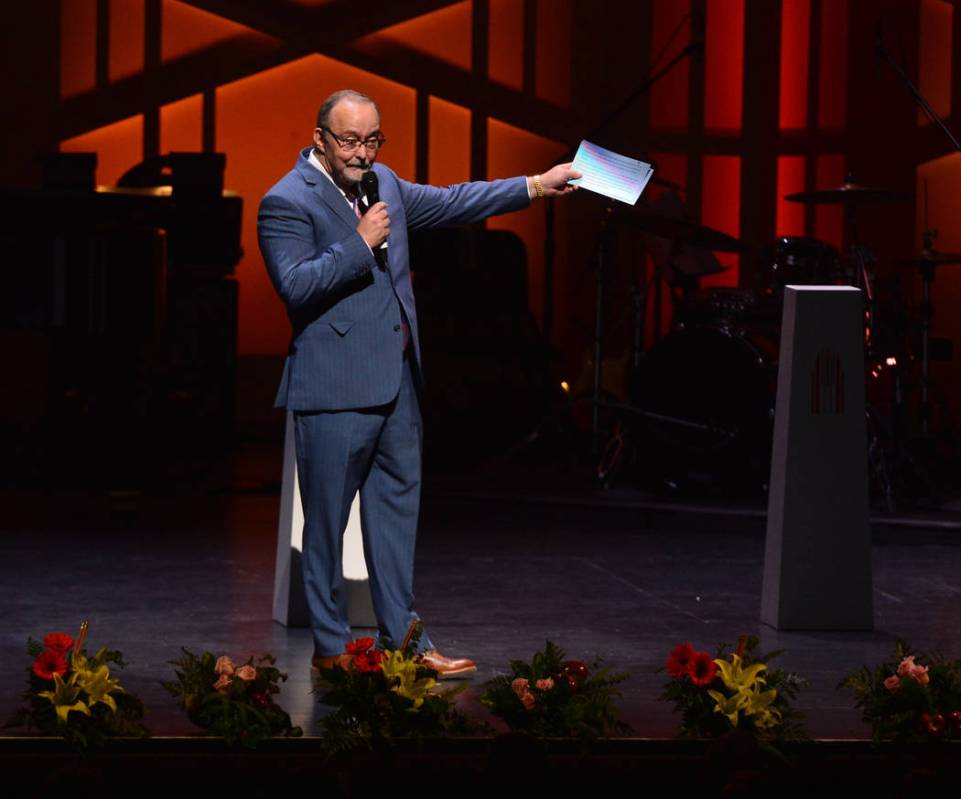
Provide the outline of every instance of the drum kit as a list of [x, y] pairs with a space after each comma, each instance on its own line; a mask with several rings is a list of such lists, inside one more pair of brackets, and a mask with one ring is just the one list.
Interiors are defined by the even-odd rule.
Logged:
[[630, 462], [645, 486], [683, 495], [748, 496], [765, 492], [770, 462], [783, 291], [786, 285], [854, 285], [864, 292], [865, 376], [870, 380], [886, 369], [898, 383], [892, 418], [899, 414], [901, 422], [889, 425], [875, 409], [866, 408], [869, 437], [869, 457], [874, 485], [890, 510], [900, 493], [889, 452], [891, 435], [879, 430], [904, 429], [908, 405], [902, 383], [915, 384], [920, 393], [910, 404], [919, 419], [915, 429], [927, 437], [930, 423], [930, 331], [933, 279], [938, 268], [961, 263], [961, 254], [936, 252], [933, 247], [934, 232], [926, 232], [921, 254], [899, 264], [920, 271], [923, 298], [918, 311], [919, 347], [912, 346], [904, 330], [878, 331], [877, 259], [857, 237], [857, 213], [866, 206], [910, 201], [913, 195], [889, 189], [858, 185], [849, 176], [841, 186], [787, 195], [784, 199], [795, 203], [841, 206], [844, 212], [846, 249], [843, 253], [827, 243], [806, 237], [781, 237], [758, 253], [759, 279], [754, 288], [697, 288], [700, 277], [723, 269], [710, 251], [750, 254], [737, 238], [680, 217], [675, 209], [652, 204], [633, 212], [632, 223], [648, 234], [656, 273], [670, 284], [675, 301], [672, 328], [645, 352], [637, 352], [628, 403], [604, 402], [595, 386], [594, 403], [617, 410], [613, 435], [602, 444], [597, 473], [599, 480], [609, 485]]

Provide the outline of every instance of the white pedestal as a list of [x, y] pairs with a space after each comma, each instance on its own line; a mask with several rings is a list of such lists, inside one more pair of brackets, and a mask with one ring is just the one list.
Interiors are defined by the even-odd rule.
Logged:
[[870, 630], [873, 625], [872, 585], [864, 389], [863, 310], [861, 291], [851, 287], [823, 286], [787, 286], [785, 290], [768, 512], [761, 614], [762, 622], [781, 630]]
[[[287, 412], [283, 464], [281, 502], [279, 516], [273, 602], [273, 619], [289, 627], [309, 627], [302, 572], [302, 548], [303, 516], [295, 454], [293, 414]], [[369, 590], [368, 575], [364, 558], [359, 510], [359, 496], [354, 497], [344, 538], [343, 568], [348, 595], [348, 614], [351, 625], [357, 627], [377, 627]]]

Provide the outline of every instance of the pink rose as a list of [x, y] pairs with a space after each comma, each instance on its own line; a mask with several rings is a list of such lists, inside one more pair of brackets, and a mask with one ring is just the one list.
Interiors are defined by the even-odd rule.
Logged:
[[910, 673], [910, 677], [923, 686], [928, 685], [930, 680], [928, 672], [928, 667], [917, 665]]
[[537, 680], [535, 684], [536, 688], [542, 691], [547, 691], [551, 690], [554, 686], [553, 679], [549, 678], [545, 678], [543, 679]]
[[529, 688], [529, 681], [525, 678], [517, 678], [512, 681], [511, 686], [515, 693], [522, 698], [524, 693], [527, 693]]
[[252, 681], [257, 677], [256, 669], [252, 665], [246, 664], [236, 669], [235, 676], [240, 679], [247, 682]]
[[526, 709], [530, 710], [534, 707], [535, 703], [535, 699], [532, 693], [526, 691], [520, 696], [520, 700]]
[[906, 676], [913, 679], [921, 685], [927, 685], [930, 680], [928, 673], [928, 667], [915, 663], [915, 656], [906, 656], [901, 662], [898, 667], [897, 674], [902, 677]]
[[894, 693], [900, 689], [900, 679], [897, 675], [892, 675], [884, 680], [884, 686], [889, 692]]
[[218, 675], [233, 675], [235, 671], [235, 667], [234, 664], [230, 658], [226, 656], [222, 656], [217, 659], [214, 669]]
[[227, 693], [232, 682], [231, 678], [226, 674], [221, 674], [217, 681], [213, 685], [215, 690], [221, 693]]
[[906, 656], [899, 665], [897, 671], [897, 676], [905, 676], [909, 674], [909, 672], [915, 668], [915, 656]]

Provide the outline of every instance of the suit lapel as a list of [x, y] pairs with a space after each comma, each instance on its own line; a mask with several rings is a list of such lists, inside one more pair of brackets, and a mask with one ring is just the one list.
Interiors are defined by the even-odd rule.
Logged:
[[358, 220], [352, 208], [332, 183], [332, 182], [320, 174], [313, 188], [315, 192], [337, 217], [341, 219], [351, 230], [356, 229]]
[[340, 219], [352, 230], [356, 229], [357, 219], [351, 207], [330, 179], [320, 173], [307, 159], [309, 149], [304, 151], [297, 164], [298, 171], [307, 183], [311, 185], [313, 190], [334, 215]]

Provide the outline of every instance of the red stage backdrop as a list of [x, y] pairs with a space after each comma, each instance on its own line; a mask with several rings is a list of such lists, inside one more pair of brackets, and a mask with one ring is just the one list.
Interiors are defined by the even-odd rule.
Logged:
[[[771, 269], [757, 253], [778, 235], [811, 236], [840, 247], [844, 230], [839, 209], [788, 204], [783, 194], [838, 185], [849, 170], [862, 183], [922, 192], [927, 177], [928, 221], [940, 230], [939, 249], [961, 250], [957, 223], [957, 161], [939, 132], [917, 110], [891, 70], [873, 56], [876, 31], [955, 131], [961, 130], [956, 73], [961, 17], [951, 0], [654, 0], [598, 4], [589, 0], [477, 0], [383, 3], [360, 14], [349, 0], [235, 0], [60, 0], [10, 12], [33, 36], [11, 44], [21, 72], [33, 72], [38, 81], [29, 92], [17, 90], [30, 119], [20, 130], [4, 132], [20, 149], [2, 160], [7, 184], [24, 185], [35, 179], [33, 155], [52, 149], [98, 152], [100, 184], [110, 184], [144, 156], [175, 150], [220, 150], [227, 154], [227, 186], [245, 196], [244, 258], [240, 266], [240, 354], [280, 354], [287, 348], [287, 324], [264, 274], [255, 240], [256, 202], [308, 141], [317, 104], [330, 90], [351, 85], [378, 98], [389, 143], [381, 156], [405, 177], [441, 183], [543, 169], [585, 135], [629, 155], [655, 157], [660, 175], [679, 185], [691, 216], [745, 241], [745, 251], [719, 257], [729, 269], [705, 285], [758, 285]], [[566, 355], [568, 373], [579, 368], [592, 313], [590, 263], [602, 212], [598, 203], [582, 197], [558, 208], [551, 342]], [[908, 206], [869, 210], [859, 222], [861, 237], [879, 255], [878, 274], [888, 278], [920, 246], [921, 202], [914, 214]], [[545, 315], [544, 209], [539, 207], [489, 223], [518, 233], [528, 247], [531, 309], [539, 321]], [[637, 230], [618, 232], [615, 299], [628, 285], [652, 276]], [[624, 104], [648, 74], [661, 69], [692, 40], [703, 42], [702, 53], [682, 60], [649, 91]], [[937, 276], [935, 304], [947, 310], [961, 289], [961, 270], [948, 267]], [[936, 316], [934, 334], [959, 340], [961, 321], [955, 313]], [[953, 406], [961, 404], [955, 369], [937, 367]], [[903, 284], [906, 303], [918, 298], [918, 279], [906, 273]], [[599, 132], [593, 130], [621, 105], [625, 108]], [[649, 315], [646, 338], [649, 345], [655, 332]], [[627, 346], [614, 333], [611, 346]]]

